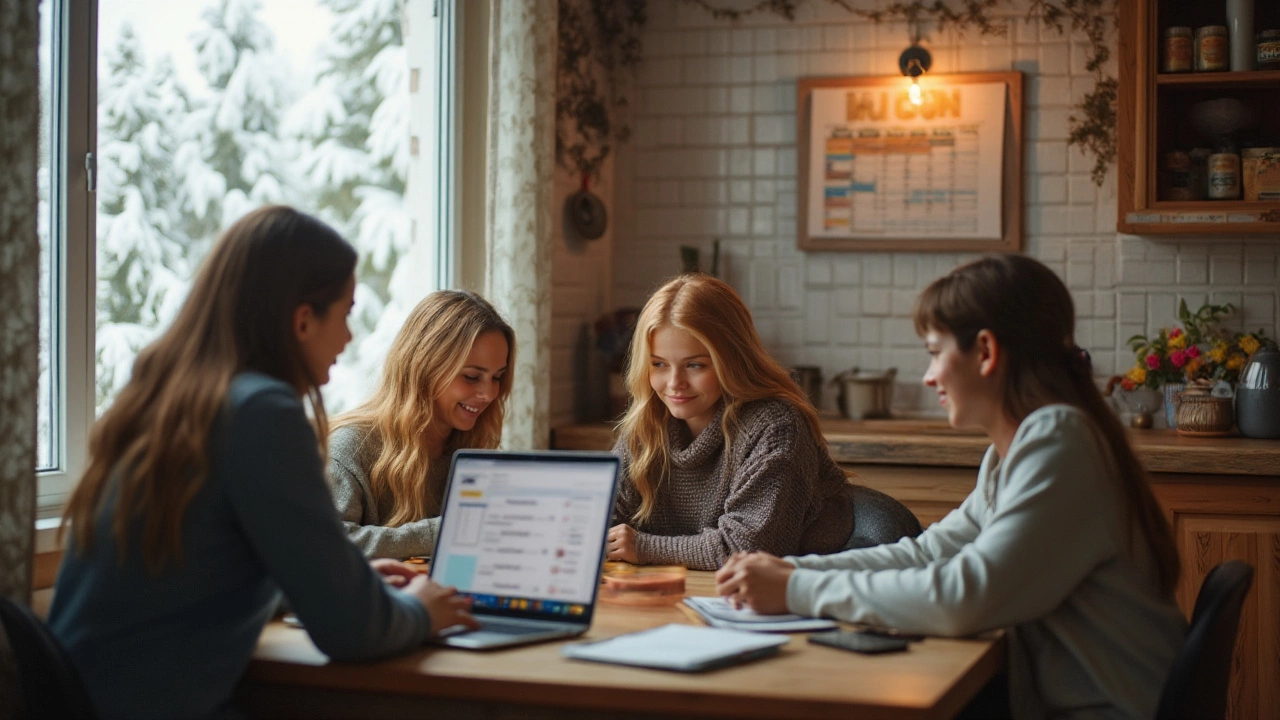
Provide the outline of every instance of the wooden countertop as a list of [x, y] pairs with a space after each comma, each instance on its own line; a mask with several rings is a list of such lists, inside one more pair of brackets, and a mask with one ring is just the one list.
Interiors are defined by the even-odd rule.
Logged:
[[[954, 430], [943, 420], [917, 420], [897, 419], [854, 421], [824, 416], [821, 422], [832, 455], [837, 462], [851, 464], [909, 465], [952, 467], [978, 467], [990, 441], [978, 432]], [[1141, 460], [1151, 473], [1252, 475], [1280, 477], [1280, 440], [1262, 440], [1239, 437], [1207, 438], [1184, 437], [1171, 430], [1130, 430], [1130, 439]], [[561, 426], [553, 430], [552, 447], [560, 449], [607, 450], [613, 445], [613, 427], [605, 423]]]

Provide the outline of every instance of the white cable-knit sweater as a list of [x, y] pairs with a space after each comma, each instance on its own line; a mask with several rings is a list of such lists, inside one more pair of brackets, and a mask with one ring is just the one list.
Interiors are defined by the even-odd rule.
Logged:
[[1011, 704], [1015, 717], [1149, 718], [1154, 715], [1166, 676], [1185, 639], [1186, 621], [1171, 596], [1157, 594], [1154, 560], [1138, 534], [1130, 543], [1117, 472], [1090, 420], [1076, 408], [1056, 404], [1036, 410], [1022, 422], [1003, 461], [991, 447], [980, 466], [977, 486], [961, 507], [914, 539], [832, 555], [787, 558], [798, 566], [787, 586], [787, 605], [792, 612], [877, 624], [934, 635], [961, 636], [996, 628], [1008, 628]]

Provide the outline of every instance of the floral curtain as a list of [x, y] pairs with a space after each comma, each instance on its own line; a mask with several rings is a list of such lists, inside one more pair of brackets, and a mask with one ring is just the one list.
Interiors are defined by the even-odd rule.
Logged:
[[504, 428], [503, 447], [510, 449], [546, 448], [549, 438], [552, 201], [554, 181], [556, 0], [493, 0], [491, 14], [487, 189], [487, 292], [515, 329], [518, 350], [513, 391]]
[[38, 371], [37, 301], [39, 246], [37, 234], [37, 159], [39, 110], [38, 89], [38, 4], [29, 0], [0, 0], [0, 519], [0, 594], [25, 604], [29, 596], [32, 573], [35, 501], [36, 392]]

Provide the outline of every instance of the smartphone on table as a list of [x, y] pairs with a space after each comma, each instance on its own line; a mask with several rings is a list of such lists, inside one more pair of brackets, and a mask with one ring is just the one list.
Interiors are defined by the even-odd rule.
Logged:
[[910, 642], [903, 638], [869, 634], [864, 632], [844, 630], [838, 630], [812, 634], [808, 636], [809, 642], [865, 654], [877, 654], [907, 650]]

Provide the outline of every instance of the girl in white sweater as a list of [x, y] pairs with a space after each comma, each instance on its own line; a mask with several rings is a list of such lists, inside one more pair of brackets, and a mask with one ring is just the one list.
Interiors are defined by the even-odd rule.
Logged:
[[1180, 566], [1169, 528], [1120, 425], [1093, 384], [1088, 356], [1073, 343], [1074, 311], [1070, 293], [1049, 269], [1024, 255], [984, 257], [933, 282], [918, 299], [914, 320], [932, 358], [922, 382], [935, 390], [954, 428], [979, 427], [994, 441], [980, 466], [977, 486], [961, 507], [914, 539], [832, 555], [779, 558], [760, 553], [734, 555], [717, 574], [718, 591], [732, 601], [764, 613], [793, 612], [955, 637], [1003, 627], [1008, 631], [1010, 704], [1015, 717], [1149, 718], [1154, 715], [1167, 674], [1185, 638], [1186, 622], [1172, 598]]

